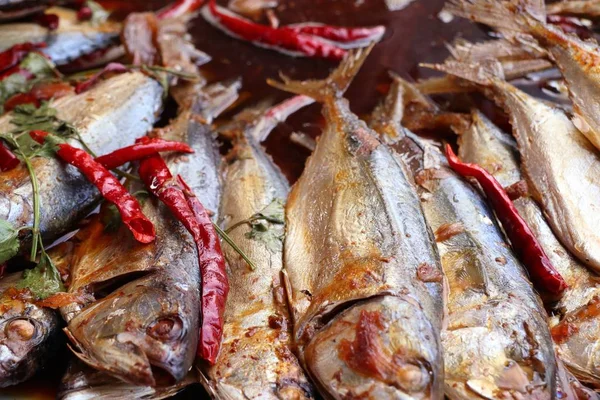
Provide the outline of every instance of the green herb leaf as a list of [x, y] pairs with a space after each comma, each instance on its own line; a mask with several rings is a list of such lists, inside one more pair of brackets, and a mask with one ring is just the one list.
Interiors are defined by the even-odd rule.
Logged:
[[87, 0], [87, 6], [92, 10], [92, 16], [91, 21], [92, 25], [99, 25], [107, 21], [110, 15], [109, 12], [96, 2], [91, 0]]
[[0, 219], [0, 264], [4, 263], [13, 257], [18, 253], [19, 246], [18, 235], [18, 230], [13, 227], [9, 222]]
[[259, 213], [255, 214], [255, 219], [263, 219], [273, 224], [285, 224], [284, 217], [285, 219], [285, 213], [284, 209], [285, 205], [281, 199], [276, 198], [268, 205], [262, 210]]
[[38, 299], [44, 299], [56, 293], [65, 291], [60, 275], [49, 256], [43, 250], [39, 261], [36, 267], [23, 272], [23, 276], [17, 287], [20, 289], [28, 288]]

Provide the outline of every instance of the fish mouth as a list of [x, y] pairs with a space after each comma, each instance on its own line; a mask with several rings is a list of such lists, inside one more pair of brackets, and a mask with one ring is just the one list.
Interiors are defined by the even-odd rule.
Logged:
[[187, 372], [176, 354], [172, 352], [168, 346], [142, 333], [123, 332], [109, 338], [98, 339], [93, 346], [84, 346], [69, 329], [64, 329], [72, 344], [68, 346], [74, 354], [82, 361], [93, 368], [107, 373], [127, 383], [140, 386], [156, 386], [162, 384], [178, 382], [184, 378]]
[[335, 317], [312, 338], [305, 350], [305, 362], [310, 373], [321, 388], [337, 398], [360, 396], [367, 393], [372, 393], [378, 398], [402, 398], [409, 397], [417, 399], [434, 398], [442, 393], [441, 382], [441, 352], [438, 336], [418, 304], [407, 298], [386, 295], [355, 304]]

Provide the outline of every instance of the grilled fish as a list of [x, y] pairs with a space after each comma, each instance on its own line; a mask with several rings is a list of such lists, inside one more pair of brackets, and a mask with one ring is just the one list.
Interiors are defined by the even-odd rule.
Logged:
[[[600, 48], [595, 40], [582, 40], [575, 35], [566, 33], [559, 27], [546, 23], [546, 12], [543, 1], [527, 0], [489, 1], [485, 0], [451, 0], [446, 7], [450, 12], [500, 29], [505, 35], [521, 42], [527, 42], [538, 50], [544, 49], [560, 69], [566, 81], [575, 114], [573, 121], [577, 127], [593, 145], [600, 149]], [[533, 40], [524, 39], [522, 34], [530, 35]]]
[[[559, 355], [576, 377], [596, 387], [600, 387], [600, 358], [597, 350], [600, 345], [600, 314], [598, 313], [600, 301], [600, 283], [598, 277], [572, 256], [557, 240], [536, 203], [525, 192], [523, 197], [518, 198], [514, 203], [521, 216], [524, 218], [558, 271], [566, 281], [568, 288], [559, 302], [551, 306], [556, 315], [551, 321], [552, 333], [557, 345]], [[472, 125], [467, 129], [460, 132], [459, 143], [460, 156], [464, 161], [476, 163], [492, 173], [503, 186], [507, 187], [518, 183], [521, 179], [516, 145], [510, 136], [501, 131], [479, 112], [472, 111]]]
[[[69, 293], [85, 290], [98, 291], [104, 284], [121, 285], [105, 297], [83, 308], [76, 304], [63, 307], [61, 311], [68, 324], [65, 331], [74, 347], [75, 354], [88, 365], [135, 385], [153, 386], [157, 380], [151, 368], [156, 367], [169, 373], [176, 382], [182, 380], [190, 369], [195, 357], [199, 331], [200, 299], [200, 280], [197, 253], [191, 236], [157, 199], [147, 199], [142, 206], [143, 212], [154, 224], [158, 233], [155, 243], [146, 246], [135, 242], [122, 224], [113, 233], [107, 219], [98, 218], [76, 236], [70, 271]], [[217, 217], [220, 194], [220, 159], [210, 125], [196, 120], [210, 120], [214, 115], [197, 116], [190, 108], [182, 111], [170, 126], [160, 130], [162, 138], [172, 140], [187, 141], [196, 152], [191, 156], [172, 155], [166, 160], [174, 176], [180, 174], [190, 185], [207, 209], [214, 211]], [[204, 109], [221, 111], [235, 101], [240, 82], [235, 82], [227, 86], [217, 84], [198, 94], [195, 106], [200, 114]], [[128, 281], [135, 272], [143, 276]], [[131, 193], [143, 188], [132, 185]]]
[[146, 386], [137, 386], [122, 382], [105, 373], [88, 367], [82, 362], [76, 360], [70, 363], [62, 380], [57, 399], [64, 400], [89, 400], [93, 399], [112, 400], [119, 400], [123, 399], [136, 400], [156, 400], [168, 398], [173, 396], [188, 386], [197, 382], [193, 372], [188, 373], [185, 378], [181, 381], [172, 385], [165, 384], [154, 387]]
[[255, 269], [251, 270], [243, 259], [228, 246], [223, 249], [227, 259], [230, 290], [226, 308], [222, 349], [215, 365], [201, 371], [208, 391], [217, 399], [298, 399], [313, 398], [313, 391], [291, 349], [291, 323], [287, 307], [281, 275], [283, 261], [284, 205], [290, 188], [286, 179], [259, 144], [278, 123], [300, 108], [313, 102], [310, 97], [298, 96], [270, 109], [255, 109], [241, 113], [232, 124], [223, 129], [233, 135], [233, 149], [227, 157], [229, 163], [226, 167], [220, 214], [221, 223], [235, 243], [245, 252], [255, 265]]
[[571, 0], [569, 1], [559, 1], [554, 3], [548, 4], [546, 9], [549, 14], [564, 14], [595, 18], [600, 17], [600, 1], [596, 0]]
[[[135, 139], [144, 135], [150, 130], [162, 105], [162, 89], [158, 82], [141, 73], [135, 72], [116, 76], [98, 84], [85, 93], [63, 97], [51, 103], [58, 113], [59, 118], [72, 124], [77, 128], [86, 144], [97, 154], [101, 155], [133, 143]], [[91, 210], [100, 198], [99, 192], [74, 168], [66, 165], [55, 158], [37, 157], [32, 162], [40, 184], [41, 218], [40, 228], [43, 238], [49, 242], [72, 227]], [[24, 164], [11, 171], [0, 173], [0, 218], [5, 219], [16, 227], [31, 226], [33, 222], [33, 190], [28, 172]], [[14, 128], [11, 123], [12, 112], [0, 117], [0, 132], [7, 132]], [[27, 246], [31, 237], [24, 237], [21, 242], [22, 246]], [[70, 141], [75, 146], [82, 146], [75, 138]]]
[[523, 173], [532, 197], [542, 208], [555, 235], [565, 247], [581, 261], [596, 271], [600, 271], [600, 216], [597, 212], [596, 198], [600, 195], [600, 159], [595, 148], [577, 128], [560, 108], [537, 99], [512, 86], [496, 76], [498, 65], [492, 61], [473, 64], [449, 61], [434, 67], [480, 85], [484, 92], [500, 105], [509, 116], [521, 157]]
[[[494, 221], [494, 215], [474, 188], [450, 169], [445, 159], [433, 142], [418, 138], [398, 125], [398, 112], [392, 108], [386, 108], [384, 104], [393, 104], [392, 98], [399, 98], [410, 86], [396, 78], [386, 102], [376, 110], [372, 120], [372, 127], [386, 138], [393, 138], [395, 148], [415, 178], [427, 221], [435, 233], [443, 269], [449, 285], [449, 294], [447, 302], [447, 325], [442, 334], [445, 370], [445, 395], [452, 399], [497, 398], [555, 398], [556, 364], [553, 345], [542, 304], [528, 280], [524, 269], [505, 243], [502, 233]], [[396, 135], [389, 135], [389, 129], [395, 126]], [[384, 126], [381, 121], [390, 121]]]
[[54, 64], [60, 66], [76, 60], [81, 57], [119, 44], [120, 24], [112, 21], [103, 22], [97, 26], [88, 21], [78, 21], [77, 12], [66, 8], [54, 7], [47, 10], [48, 13], [56, 14], [59, 18], [59, 27], [53, 31], [33, 22], [17, 22], [0, 25], [0, 51], [4, 51], [14, 45], [27, 42], [36, 43], [45, 42], [48, 46], [40, 50], [52, 60]]
[[12, 292], [14, 284], [20, 280], [21, 272], [4, 276], [0, 282], [0, 387], [4, 387], [22, 382], [34, 375], [38, 370], [52, 358], [53, 354], [58, 348], [58, 336], [60, 332], [60, 318], [55, 311], [37, 306], [27, 299], [20, 296], [18, 291]]
[[340, 97], [368, 54], [369, 49], [350, 53], [334, 73], [324, 81], [270, 83], [285, 90], [310, 96], [324, 103], [325, 129], [302, 175], [291, 191], [286, 208], [286, 236], [284, 244], [284, 267], [287, 293], [294, 324], [294, 334], [304, 366], [324, 393], [336, 399], [357, 397], [377, 399], [392, 398], [441, 399], [443, 395], [443, 366], [439, 335], [442, 323], [443, 301], [442, 274], [432, 235], [424, 219], [418, 198], [403, 166], [369, 128], [350, 111], [347, 101]]

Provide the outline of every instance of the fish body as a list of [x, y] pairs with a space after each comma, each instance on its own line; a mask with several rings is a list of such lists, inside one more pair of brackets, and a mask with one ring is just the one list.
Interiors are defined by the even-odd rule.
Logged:
[[569, 1], [560, 1], [553, 3], [547, 5], [547, 12], [550, 14], [564, 14], [595, 18], [600, 17], [600, 1], [596, 0], [571, 0]]
[[[237, 245], [255, 265], [253, 271], [231, 247], [222, 248], [228, 262], [229, 293], [226, 310], [222, 348], [215, 365], [201, 370], [205, 386], [215, 399], [304, 399], [313, 398], [314, 392], [293, 352], [291, 322], [288, 311], [281, 274], [283, 263], [284, 207], [289, 189], [288, 181], [260, 145], [260, 141], [276, 124], [301, 107], [314, 102], [309, 98], [298, 96], [273, 108], [240, 115], [229, 129], [234, 134], [233, 149], [227, 157], [229, 163], [225, 168], [223, 194], [219, 213], [222, 226]], [[250, 221], [260, 213], [268, 219], [261, 219]]]
[[[122, 225], [114, 232], [99, 218], [77, 236], [71, 267], [70, 293], [85, 289], [94, 291], [109, 283], [119, 286], [105, 297], [81, 309], [75, 305], [64, 306], [61, 311], [69, 324], [65, 330], [78, 357], [87, 364], [132, 384], [152, 386], [156, 381], [152, 368], [156, 367], [165, 371], [176, 381], [182, 380], [192, 366], [198, 342], [200, 309], [200, 277], [197, 252], [192, 237], [163, 204], [156, 199], [145, 199], [142, 209], [145, 215], [154, 223], [157, 233], [157, 241], [148, 245], [137, 244]], [[190, 109], [182, 111], [170, 126], [161, 130], [164, 139], [186, 141], [196, 152], [192, 155], [171, 155], [165, 158], [173, 176], [181, 175], [199, 197], [200, 201], [217, 217], [221, 189], [220, 172], [220, 158], [211, 126], [197, 121]], [[224, 102], [223, 108], [235, 100], [240, 83], [236, 82], [223, 89], [222, 96], [207, 99], [200, 93], [196, 104]], [[134, 185], [132, 192], [142, 188]]]
[[495, 76], [498, 65], [493, 62], [483, 62], [477, 65], [450, 61], [436, 68], [478, 84], [486, 94], [503, 107], [509, 116], [521, 158], [521, 168], [531, 196], [541, 207], [553, 231], [562, 244], [584, 264], [596, 271], [600, 271], [600, 217], [595, 199], [600, 195], [600, 159], [596, 150], [592, 144], [577, 128], [562, 109], [554, 105], [538, 100]]
[[119, 43], [120, 24], [110, 21], [104, 22], [96, 26], [88, 21], [78, 21], [77, 12], [73, 10], [57, 7], [52, 7], [46, 12], [56, 14], [59, 18], [59, 27], [53, 31], [34, 22], [16, 22], [0, 25], [0, 51], [3, 51], [17, 44], [29, 42], [34, 43], [46, 42], [47, 46], [40, 50], [52, 60], [55, 65], [61, 66], [96, 51], [105, 49]]
[[[389, 141], [393, 138], [393, 147], [409, 168], [416, 181], [425, 216], [435, 235], [443, 269], [448, 283], [447, 314], [441, 339], [444, 352], [445, 393], [450, 399], [503, 398], [555, 398], [556, 386], [556, 364], [553, 345], [542, 305], [528, 280], [524, 269], [506, 244], [492, 212], [480, 195], [471, 185], [452, 171], [441, 153], [433, 142], [418, 138], [397, 124], [402, 113], [385, 105], [394, 104], [393, 98], [407, 107], [405, 92], [412, 86], [396, 78], [385, 103], [376, 110], [372, 119], [372, 127]], [[396, 128], [396, 135], [391, 135], [385, 128]]]
[[[525, 192], [522, 197], [515, 200], [514, 204], [520, 215], [524, 218], [549, 257], [552, 263], [564, 279], [568, 287], [560, 300], [551, 306], [557, 316], [550, 320], [553, 336], [557, 344], [558, 354], [577, 378], [596, 387], [600, 387], [600, 366], [597, 351], [600, 335], [600, 316], [597, 312], [600, 298], [600, 283], [597, 277], [575, 258], [560, 243], [552, 231], [538, 205]], [[478, 164], [494, 175], [501, 184], [506, 187], [519, 182], [521, 178], [517, 156], [518, 152], [512, 138], [497, 128], [481, 113], [474, 111], [472, 115], [472, 124], [470, 128], [460, 132], [459, 142], [460, 156], [464, 161]]]
[[342, 92], [366, 56], [366, 50], [350, 55], [326, 81], [289, 82], [277, 86], [294, 93], [305, 94], [324, 102], [325, 129], [299, 180], [292, 188], [286, 208], [286, 236], [284, 244], [284, 269], [286, 276], [286, 290], [294, 323], [294, 334], [304, 365], [321, 391], [336, 399], [359, 397], [370, 399], [402, 398], [423, 399], [441, 399], [443, 395], [443, 366], [439, 335], [442, 323], [443, 299], [442, 273], [430, 230], [425, 222], [418, 198], [403, 166], [369, 128], [350, 111], [347, 102], [335, 95]]
[[21, 273], [16, 273], [4, 276], [0, 282], [0, 388], [23, 382], [32, 376], [44, 365], [48, 362], [58, 348], [60, 329], [60, 319], [56, 311], [36, 306], [27, 296], [23, 297], [20, 292], [13, 288], [14, 284], [18, 282], [21, 277]]
[[[78, 95], [71, 95], [55, 100], [51, 104], [57, 111], [57, 117], [70, 123], [78, 129], [83, 140], [96, 154], [101, 155], [131, 144], [150, 130], [162, 105], [162, 90], [160, 84], [142, 73], [134, 72], [120, 75], [99, 83], [88, 91]], [[39, 183], [39, 189], [41, 209], [40, 229], [44, 240], [49, 242], [70, 229], [93, 208], [100, 198], [99, 191], [74, 167], [66, 165], [54, 157], [36, 157], [31, 160]], [[0, 174], [0, 217], [17, 227], [33, 225], [33, 187], [26, 167], [22, 164], [15, 169]], [[0, 132], [7, 132], [14, 128], [11, 123], [12, 112], [0, 117]], [[30, 237], [24, 237], [21, 242], [21, 246], [27, 246]], [[76, 139], [69, 139], [72, 145], [82, 147]]]

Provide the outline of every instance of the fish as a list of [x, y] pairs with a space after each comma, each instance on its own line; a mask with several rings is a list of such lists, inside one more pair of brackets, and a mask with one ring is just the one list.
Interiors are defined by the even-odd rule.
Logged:
[[285, 177], [260, 144], [277, 124], [302, 107], [313, 103], [313, 99], [305, 96], [296, 96], [276, 106], [266, 109], [261, 106], [244, 111], [237, 116], [233, 122], [220, 130], [231, 136], [233, 148], [226, 157], [228, 161], [224, 173], [223, 193], [219, 212], [221, 225], [230, 237], [256, 266], [252, 270], [232, 247], [224, 247], [223, 251], [228, 263], [229, 293], [226, 307], [222, 347], [215, 364], [199, 371], [207, 391], [216, 399], [313, 399], [315, 393], [293, 352], [291, 322], [287, 306], [281, 274], [283, 264], [284, 206], [288, 195], [289, 185]]
[[[74, 354], [89, 366], [134, 385], [154, 386], [159, 372], [167, 373], [176, 382], [183, 380], [194, 363], [199, 336], [200, 300], [200, 277], [197, 253], [193, 238], [162, 203], [153, 198], [145, 198], [141, 210], [155, 225], [158, 234], [155, 242], [148, 245], [137, 244], [122, 224], [115, 224], [101, 215], [75, 235], [70, 266], [69, 293], [90, 292], [96, 296], [96, 301], [86, 304], [71, 304], [63, 306], [60, 311], [67, 323], [65, 330]], [[220, 166], [221, 162], [210, 121], [215, 115], [201, 114], [205, 110], [215, 110], [220, 113], [237, 99], [240, 81], [224, 84], [213, 84], [197, 94], [197, 115], [192, 108], [182, 110], [170, 125], [154, 132], [164, 139], [186, 141], [196, 152], [192, 155], [170, 155], [165, 159], [174, 176], [181, 175], [198, 196], [203, 205], [218, 218], [218, 209], [221, 192]], [[131, 193], [144, 189], [138, 181], [130, 186]]]
[[600, 17], [600, 1], [596, 0], [572, 0], [568, 1], [560, 1], [548, 4], [546, 7], [548, 14], [564, 14], [595, 18]]
[[[86, 145], [97, 154], [101, 155], [134, 143], [135, 139], [145, 135], [151, 128], [162, 108], [162, 87], [157, 81], [139, 72], [131, 72], [115, 76], [99, 83], [89, 90], [78, 95], [68, 95], [51, 102], [50, 106], [57, 110], [57, 117], [71, 124], [77, 128]], [[54, 157], [34, 157], [32, 164], [38, 179], [41, 210], [40, 229], [44, 241], [48, 243], [75, 227], [78, 221], [87, 215], [97, 204], [101, 197], [96, 188], [74, 167], [66, 165]], [[34, 214], [33, 209], [34, 196], [30, 176], [23, 163], [14, 169], [0, 174], [0, 218], [5, 220], [17, 228], [33, 225]], [[11, 122], [13, 112], [0, 117], [0, 132], [8, 132], [14, 128]], [[31, 234], [20, 238], [21, 249], [27, 249], [31, 240]], [[81, 147], [80, 141], [72, 137], [69, 141], [74, 146]]]
[[62, 400], [88, 400], [93, 399], [114, 400], [118, 400], [126, 398], [133, 400], [158, 400], [172, 397], [187, 387], [198, 383], [194, 373], [189, 372], [183, 380], [174, 384], [163, 384], [155, 387], [147, 386], [136, 386], [121, 381], [103, 372], [94, 370], [78, 360], [70, 362], [64, 375], [57, 395], [57, 399]]
[[[55, 65], [60, 66], [68, 64], [84, 56], [119, 45], [119, 36], [122, 24], [112, 21], [106, 21], [96, 25], [89, 21], [81, 21], [77, 19], [77, 11], [60, 7], [47, 8], [47, 13], [56, 14], [59, 18], [59, 27], [53, 31], [34, 22], [14, 22], [0, 25], [0, 51], [4, 51], [15, 45], [28, 42], [35, 43], [46, 43], [46, 47], [39, 50], [51, 59]], [[114, 53], [114, 58], [124, 52]]]
[[4, 276], [0, 281], [0, 388], [9, 386], [25, 381], [31, 377], [51, 360], [58, 350], [60, 343], [59, 339], [61, 324], [60, 318], [56, 311], [36, 305], [32, 300], [13, 287], [21, 278], [21, 271]]
[[[449, 399], [498, 398], [555, 398], [556, 390], [557, 368], [553, 344], [542, 303], [529, 281], [525, 270], [507, 244], [492, 212], [485, 201], [473, 186], [450, 169], [436, 142], [420, 138], [401, 126], [397, 108], [384, 107], [395, 102], [404, 103], [402, 94], [413, 86], [396, 77], [386, 101], [376, 109], [371, 119], [371, 127], [389, 141], [396, 152], [396, 156], [404, 160], [415, 180], [425, 217], [435, 236], [444, 274], [448, 282], [447, 314], [441, 340], [444, 352], [445, 394]], [[396, 135], [389, 135], [389, 129], [395, 125]], [[389, 121], [385, 126], [381, 121]]]
[[0, 3], [0, 22], [4, 22], [22, 18], [31, 15], [42, 12], [53, 4], [55, 3], [55, 1], [49, 0], [2, 0]]
[[[559, 356], [578, 379], [596, 388], [600, 387], [600, 360], [597, 350], [600, 346], [600, 281], [597, 276], [571, 255], [555, 236], [536, 202], [529, 197], [526, 190], [514, 201], [514, 205], [525, 220], [549, 257], [553, 265], [569, 285], [559, 302], [547, 304], [555, 314], [550, 320], [551, 331], [557, 346]], [[458, 132], [459, 155], [463, 161], [478, 164], [492, 174], [503, 186], [509, 187], [523, 181], [519, 166], [518, 149], [512, 137], [502, 131], [497, 127], [479, 111], [472, 110], [472, 125], [467, 129]]]
[[541, 207], [553, 231], [562, 244], [576, 257], [594, 271], [600, 271], [600, 216], [597, 212], [596, 198], [600, 195], [600, 162], [597, 151], [590, 141], [581, 133], [563, 110], [556, 105], [536, 99], [501, 79], [501, 74], [497, 63], [492, 60], [486, 60], [475, 64], [450, 61], [431, 67], [462, 78], [475, 84], [507, 113], [512, 127], [512, 133], [516, 140], [521, 158], [521, 168], [531, 196]]
[[523, 43], [540, 51], [545, 51], [560, 70], [566, 82], [573, 107], [573, 122], [579, 130], [596, 148], [600, 148], [600, 47], [595, 40], [583, 40], [572, 34], [564, 32], [560, 27], [547, 23], [544, 2], [535, 0], [519, 0], [497, 1], [475, 0], [450, 0], [445, 8], [452, 13], [499, 29], [506, 36], [516, 42]]
[[350, 111], [348, 102], [341, 96], [373, 46], [351, 53], [325, 81], [296, 82], [284, 77], [284, 83], [269, 81], [273, 86], [294, 93], [309, 96], [322, 103], [326, 125], [313, 153], [308, 160], [303, 173], [291, 190], [286, 206], [286, 234], [284, 242], [284, 282], [294, 327], [294, 336], [303, 365], [321, 392], [334, 399], [350, 398], [383, 399], [390, 398], [439, 399], [443, 397], [443, 367], [440, 336], [443, 314], [443, 277], [432, 233], [426, 224], [418, 197], [403, 165], [369, 127]]

